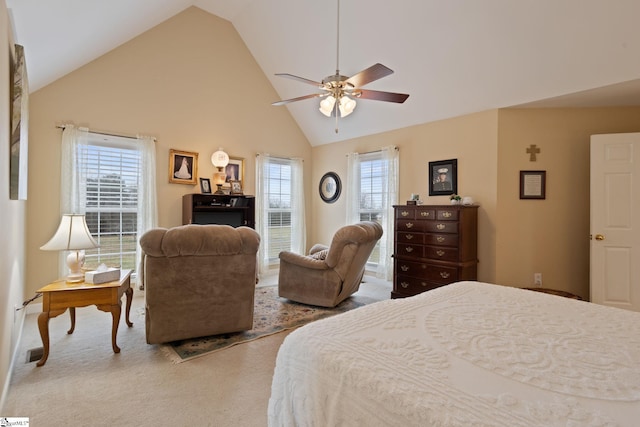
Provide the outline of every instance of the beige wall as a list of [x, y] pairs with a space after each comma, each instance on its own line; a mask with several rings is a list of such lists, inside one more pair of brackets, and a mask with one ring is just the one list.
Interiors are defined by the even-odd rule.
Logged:
[[17, 341], [22, 324], [24, 311], [15, 312], [14, 306], [21, 304], [24, 299], [25, 277], [25, 252], [26, 202], [9, 200], [9, 158], [10, 98], [9, 88], [10, 84], [9, 64], [10, 48], [13, 44], [13, 38], [9, 30], [10, 26], [5, 1], [0, 0], [0, 148], [0, 200], [0, 245], [1, 249], [0, 254], [0, 414], [4, 415], [1, 411], [8, 385], [12, 355], [16, 348]]
[[[640, 108], [547, 109], [512, 109], [500, 110], [499, 118], [498, 183], [498, 201], [496, 223], [497, 254], [496, 283], [531, 287], [535, 271], [543, 273], [543, 286], [568, 291], [589, 299], [589, 156], [590, 138], [591, 134], [635, 132], [640, 131]], [[546, 200], [519, 200], [519, 170], [547, 170]], [[525, 149], [535, 143], [541, 150], [536, 162], [530, 162]]]
[[479, 240], [478, 247], [480, 263], [478, 267], [478, 276], [480, 280], [491, 282], [495, 280], [495, 227], [494, 222], [497, 197], [497, 111], [493, 110], [457, 118], [410, 127], [395, 131], [313, 148], [313, 207], [312, 242], [328, 243], [336, 229], [345, 224], [346, 208], [344, 193], [334, 204], [326, 204], [319, 198], [318, 183], [323, 174], [329, 171], [337, 172], [346, 187], [347, 163], [346, 154], [352, 152], [365, 152], [377, 150], [384, 146], [395, 145], [400, 149], [400, 179], [399, 202], [405, 204], [411, 193], [419, 193], [425, 204], [438, 204], [449, 203], [448, 196], [428, 197], [428, 162], [454, 158], [458, 160], [458, 192], [462, 195], [472, 196], [479, 206]]
[[[393, 144], [400, 148], [400, 203], [404, 203], [411, 193], [419, 193], [426, 203], [448, 203], [448, 197], [427, 197], [427, 166], [429, 161], [458, 158], [458, 193], [472, 196], [479, 206], [478, 280], [520, 287], [533, 286], [533, 273], [543, 273], [543, 286], [568, 291], [589, 299], [589, 135], [599, 133], [636, 132], [640, 129], [640, 108], [626, 108], [574, 109], [508, 109], [494, 110], [416, 126], [372, 136], [313, 148], [313, 241], [326, 243], [334, 231], [345, 223], [345, 199], [343, 195], [335, 204], [324, 204], [318, 195], [317, 185], [321, 176], [328, 171], [336, 171], [344, 182], [346, 175], [346, 153], [371, 151]], [[519, 170], [547, 170], [547, 192], [545, 200], [519, 200]], [[532, 143], [541, 148], [537, 162], [530, 162], [526, 150]]]
[[[255, 194], [255, 156], [257, 152], [268, 152], [274, 155], [300, 157], [310, 166], [311, 147], [286, 109], [275, 108], [270, 105], [278, 96], [230, 23], [193, 7], [31, 95], [31, 117], [30, 190], [28, 206], [28, 295], [33, 294], [40, 286], [57, 277], [57, 255], [39, 250], [56, 229], [59, 219], [60, 181], [60, 151], [61, 131], [54, 126], [63, 123], [73, 123], [93, 129], [133, 135], [140, 133], [157, 137], [157, 182], [160, 226], [167, 227], [181, 225], [181, 198], [184, 193], [199, 192], [199, 187], [168, 183], [169, 152], [171, 148], [199, 153], [198, 171], [200, 176], [211, 178], [214, 170], [210, 160], [211, 154], [222, 146], [229, 155], [245, 158], [245, 194]], [[305, 181], [310, 182], [311, 170], [308, 166]]]

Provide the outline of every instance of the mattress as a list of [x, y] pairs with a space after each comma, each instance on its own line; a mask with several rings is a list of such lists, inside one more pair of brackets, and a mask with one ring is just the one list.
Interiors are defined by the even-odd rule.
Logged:
[[479, 282], [459, 282], [409, 298], [383, 301], [304, 326], [287, 336], [278, 352], [268, 412], [269, 426], [582, 426], [640, 426], [640, 313], [617, 309], [547, 294]]

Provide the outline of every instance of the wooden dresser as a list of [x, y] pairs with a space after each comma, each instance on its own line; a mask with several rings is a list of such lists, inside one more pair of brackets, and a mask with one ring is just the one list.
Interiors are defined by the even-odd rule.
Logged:
[[397, 298], [410, 296], [461, 280], [477, 280], [477, 206], [441, 205], [395, 205], [394, 270], [394, 284], [391, 298]]

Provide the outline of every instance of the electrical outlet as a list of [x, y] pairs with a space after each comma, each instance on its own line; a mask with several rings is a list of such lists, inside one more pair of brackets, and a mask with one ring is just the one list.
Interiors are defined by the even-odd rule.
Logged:
[[542, 273], [534, 273], [534, 285], [537, 286], [542, 286]]

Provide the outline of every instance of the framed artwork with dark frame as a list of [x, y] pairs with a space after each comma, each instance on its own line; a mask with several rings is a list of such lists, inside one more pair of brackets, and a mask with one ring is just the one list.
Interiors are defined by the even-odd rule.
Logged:
[[195, 185], [197, 182], [198, 153], [170, 149], [169, 160], [169, 182], [171, 183]]
[[212, 192], [211, 188], [210, 179], [208, 178], [199, 178], [200, 182], [201, 193], [204, 194], [211, 194]]
[[457, 194], [457, 159], [429, 162], [429, 196], [448, 195]]
[[542, 171], [520, 171], [520, 199], [546, 199], [546, 171]]

